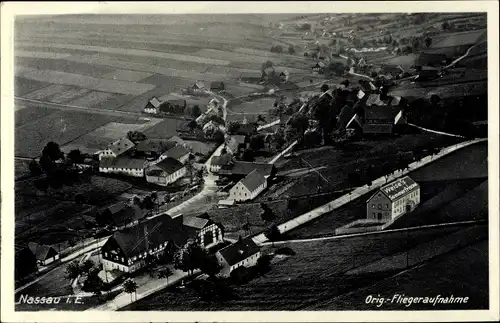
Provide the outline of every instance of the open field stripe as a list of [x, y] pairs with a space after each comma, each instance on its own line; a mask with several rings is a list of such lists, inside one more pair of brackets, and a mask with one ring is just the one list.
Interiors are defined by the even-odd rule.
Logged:
[[271, 242], [264, 242], [260, 245], [281, 245], [291, 243], [308, 243], [320, 241], [326, 241], [335, 240], [358, 237], [364, 236], [379, 235], [394, 233], [398, 232], [415, 231], [427, 229], [444, 227], [457, 226], [470, 225], [481, 224], [485, 224], [488, 222], [485, 218], [480, 220], [473, 220], [453, 222], [425, 225], [404, 228], [394, 229], [389, 229], [378, 231], [347, 234], [330, 236], [313, 238], [298, 239], [288, 240], [283, 240]]
[[140, 95], [155, 88], [157, 86], [149, 84], [96, 78], [88, 76], [51, 70], [42, 70], [34, 68], [16, 66], [15, 71], [16, 76], [25, 77], [23, 78], [44, 82], [66, 85], [71, 85], [93, 90], [97, 91], [133, 95]]
[[[394, 172], [385, 176], [380, 177], [372, 181], [371, 186], [358, 187], [350, 193], [342, 196], [332, 201], [278, 225], [280, 232], [283, 233], [290, 231], [327, 213], [329, 213], [342, 206], [353, 201], [358, 198], [365, 195], [370, 192], [374, 191], [385, 184], [403, 176], [413, 171], [429, 164], [443, 157], [468, 146], [478, 143], [487, 141], [487, 137], [464, 142], [463, 142], [443, 148], [439, 153], [433, 156], [427, 156], [418, 161], [409, 164], [407, 168], [401, 171]], [[268, 239], [263, 232], [253, 237], [253, 239], [258, 245], [268, 241]]]
[[15, 49], [14, 54], [16, 57], [27, 58], [35, 58], [56, 59], [62, 59], [72, 56], [69, 54], [54, 52], [33, 51], [19, 50]]
[[[51, 44], [51, 47], [55, 48], [79, 50], [93, 52], [97, 52], [113, 54], [124, 54], [136, 56], [163, 58], [174, 60], [192, 62], [203, 63], [215, 65], [229, 65], [231, 62], [227, 60], [207, 58], [196, 56], [181, 54], [168, 53], [148, 50], [117, 48], [98, 46], [85, 45], [67, 44]], [[46, 44], [19, 42], [22, 44], [33, 46], [45, 47]]]

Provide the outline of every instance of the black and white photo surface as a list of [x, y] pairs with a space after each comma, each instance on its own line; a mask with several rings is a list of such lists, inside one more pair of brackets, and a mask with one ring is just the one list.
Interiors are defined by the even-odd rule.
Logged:
[[492, 310], [490, 253], [491, 221], [492, 200], [491, 165], [491, 132], [492, 121], [498, 132], [498, 110], [492, 119], [489, 86], [488, 51], [492, 45], [487, 11], [425, 12], [400, 10], [343, 12], [317, 2], [315, 12], [287, 13], [287, 3], [281, 3], [282, 13], [210, 13], [118, 13], [33, 15], [16, 13], [13, 24], [13, 98], [7, 109], [13, 109], [13, 200], [12, 289], [14, 312], [64, 311], [174, 311], [178, 312], [257, 311], [425, 311]]

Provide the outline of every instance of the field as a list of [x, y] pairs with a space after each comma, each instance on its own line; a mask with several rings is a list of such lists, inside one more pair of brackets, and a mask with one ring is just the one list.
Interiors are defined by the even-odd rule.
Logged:
[[[457, 228], [422, 230], [407, 235], [404, 233], [388, 233], [383, 235], [325, 241], [312, 242], [288, 245], [295, 251], [296, 255], [272, 263], [270, 272], [244, 285], [233, 287], [239, 299], [220, 303], [214, 303], [208, 304], [200, 301], [190, 289], [166, 291], [159, 292], [123, 309], [124, 310], [145, 310], [152, 307], [158, 310], [282, 310], [319, 309], [320, 305], [334, 297], [354, 291], [363, 286], [368, 286], [390, 275], [390, 273], [373, 274], [362, 276], [347, 276], [343, 273], [349, 270], [389, 256], [396, 253], [457, 231]], [[453, 271], [439, 271], [440, 278], [452, 280], [454, 276]], [[323, 305], [321, 309], [335, 310], [335, 307]], [[429, 288], [435, 293], [440, 294], [438, 290]], [[351, 309], [356, 307], [351, 303]]]

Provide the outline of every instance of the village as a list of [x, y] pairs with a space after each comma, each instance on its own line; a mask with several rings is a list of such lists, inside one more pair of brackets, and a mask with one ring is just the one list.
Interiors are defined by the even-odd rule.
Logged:
[[[484, 108], [464, 117], [467, 104], [484, 101], [484, 89], [459, 93], [444, 89], [448, 85], [482, 80], [479, 71], [460, 65], [468, 59], [460, 50], [447, 55], [424, 49], [431, 46], [398, 46], [386, 38], [368, 43], [359, 29], [327, 29], [330, 19], [320, 16], [316, 28], [304, 26], [312, 22], [290, 23], [283, 39], [304, 44], [300, 59], [307, 60], [305, 71], [294, 67], [283, 67], [259, 56], [260, 71], [238, 73], [238, 82], [253, 90], [240, 95], [226, 79], [200, 78], [174, 91], [145, 92], [140, 101], [141, 109], [133, 112], [139, 126], [109, 141], [100, 139], [92, 148], [49, 141], [38, 147], [38, 157], [21, 157], [28, 162], [29, 176], [19, 180], [30, 198], [68, 200], [82, 206], [80, 211], [66, 210], [66, 214], [83, 219], [77, 229], [68, 227], [67, 231], [77, 232], [79, 238], [50, 244], [43, 242], [45, 237], [32, 235], [30, 219], [23, 221], [25, 228], [16, 239], [16, 295], [21, 295], [49, 275], [54, 275], [54, 284], [65, 285], [65, 293], [89, 298], [85, 309], [118, 310], [137, 304], [162, 290], [192, 290], [198, 300], [226, 304], [234, 300], [233, 289], [260, 280], [296, 254], [287, 242], [302, 239], [302, 230], [318, 231], [308, 239], [378, 233], [395, 228], [406, 220], [410, 223], [429, 210], [433, 194], [440, 195], [419, 172], [453, 156], [455, 151], [481, 145], [487, 138]], [[126, 188], [101, 198], [85, 187], [101, 181]], [[364, 50], [368, 45], [393, 49], [383, 51], [399, 62], [392, 64], [372, 56], [376, 52]], [[402, 64], [401, 56], [412, 55], [412, 64]], [[273, 53], [285, 51], [281, 45], [270, 49]], [[423, 42], [437, 34], [427, 33], [421, 37]], [[286, 55], [295, 55], [295, 47], [290, 45]]]

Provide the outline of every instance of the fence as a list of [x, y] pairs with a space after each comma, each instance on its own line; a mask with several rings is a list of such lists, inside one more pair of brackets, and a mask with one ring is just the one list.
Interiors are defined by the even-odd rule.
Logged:
[[[318, 217], [350, 202], [354, 199], [364, 195], [367, 193], [379, 188], [389, 182], [405, 175], [412, 171], [422, 167], [442, 157], [460, 149], [476, 143], [487, 141], [488, 140], [484, 138], [464, 142], [444, 148], [435, 156], [427, 156], [418, 161], [411, 163], [406, 170], [396, 171], [392, 173], [374, 180], [370, 186], [365, 185], [356, 189], [350, 193], [342, 196], [324, 205], [312, 210], [277, 226], [281, 233], [287, 232]], [[252, 238], [257, 244], [261, 244], [269, 239], [264, 234], [260, 234]]]

